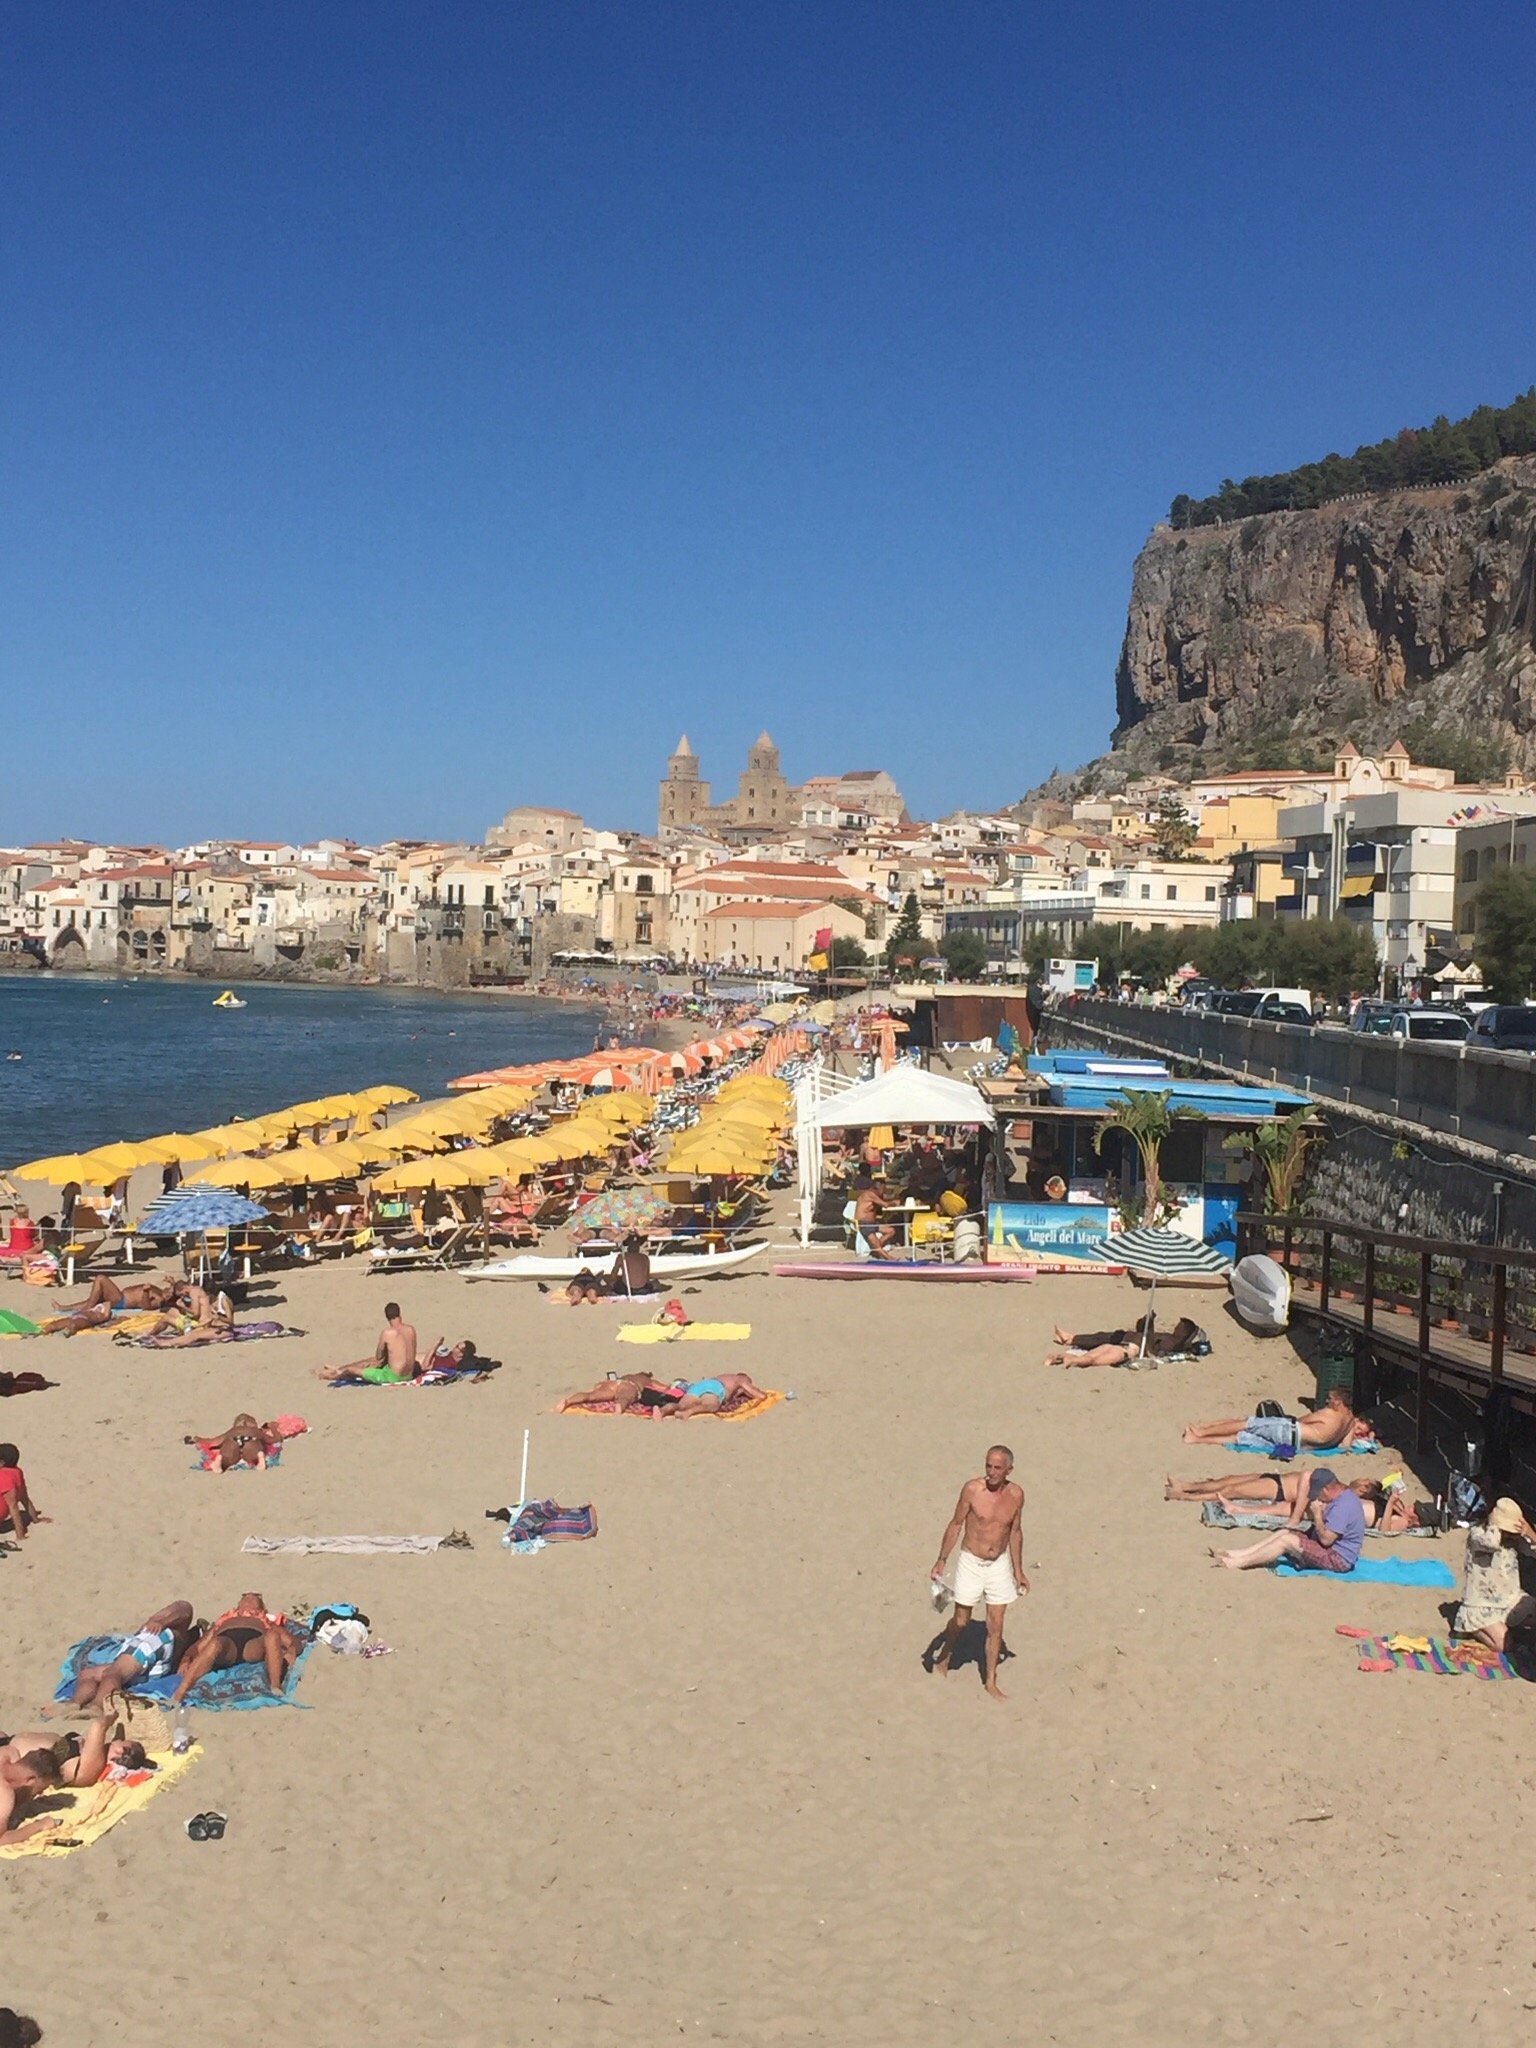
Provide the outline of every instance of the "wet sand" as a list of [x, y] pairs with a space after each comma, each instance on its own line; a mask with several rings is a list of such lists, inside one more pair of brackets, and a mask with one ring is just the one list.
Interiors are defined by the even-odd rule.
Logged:
[[[1069, 2043], [1343, 2042], [1399, 2022], [1408, 2041], [1451, 2023], [1498, 2042], [1527, 2035], [1536, 1989], [1528, 1929], [1536, 1851], [1519, 1820], [1534, 1777], [1525, 1686], [1360, 1673], [1333, 1624], [1431, 1629], [1445, 1594], [1222, 1573], [1208, 1565], [1197, 1508], [1163, 1505], [1161, 1480], [1245, 1462], [1179, 1445], [1181, 1423], [1312, 1389], [1287, 1340], [1256, 1341], [1203, 1296], [1215, 1356], [1142, 1374], [1043, 1370], [1051, 1323], [1127, 1321], [1132, 1290], [1110, 1277], [974, 1290], [723, 1279], [686, 1298], [694, 1315], [752, 1322], [752, 1341], [666, 1358], [694, 1374], [739, 1365], [799, 1398], [741, 1426], [551, 1417], [559, 1393], [647, 1355], [615, 1343], [628, 1309], [555, 1310], [530, 1288], [435, 1275], [372, 1279], [353, 1263], [278, 1280], [302, 1339], [175, 1355], [121, 1349], [102, 1336], [6, 1344], [0, 1362], [63, 1384], [0, 1406], [48, 1525], [0, 1564], [5, 1630], [0, 1726], [48, 1697], [67, 1643], [182, 1595], [216, 1613], [252, 1584], [272, 1603], [353, 1599], [396, 1654], [369, 1663], [316, 1653], [295, 1710], [203, 1717], [198, 1767], [101, 1842], [68, 1858], [3, 1865], [0, 1995], [44, 2022], [48, 2048], [115, 2042], [150, 2048], [183, 2023], [207, 2039], [490, 2048], [508, 2043], [932, 2043], [966, 2036]], [[959, 1487], [999, 1437], [1018, 1452], [1032, 1593], [1010, 1620], [1004, 1707], [983, 1696], [975, 1663], [928, 1677], [927, 1567]], [[483, 1387], [327, 1392], [309, 1368], [368, 1349], [392, 1293], [429, 1339], [468, 1332], [507, 1365]], [[519, 1558], [482, 1512], [515, 1496], [522, 1427], [533, 1424], [532, 1492], [599, 1506], [599, 1539]], [[239, 1408], [310, 1418], [275, 1474], [194, 1474], [182, 1435], [224, 1427]], [[246, 1533], [443, 1531], [468, 1529], [474, 1552], [390, 1558], [242, 1558]], [[209, 1805], [231, 1817], [223, 1843], [192, 1845], [182, 1823]], [[0, 1304], [35, 1312], [46, 1296], [4, 1281]]]

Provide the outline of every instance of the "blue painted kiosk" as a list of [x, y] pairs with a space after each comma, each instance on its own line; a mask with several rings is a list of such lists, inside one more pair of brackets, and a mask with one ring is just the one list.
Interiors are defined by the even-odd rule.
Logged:
[[997, 1195], [988, 1205], [988, 1256], [1008, 1257], [1009, 1252], [1046, 1258], [1088, 1258], [1086, 1246], [1120, 1228], [1118, 1199], [1139, 1186], [1140, 1164], [1134, 1144], [1119, 1131], [1107, 1132], [1101, 1149], [1094, 1145], [1094, 1128], [1126, 1092], [1168, 1091], [1170, 1109], [1196, 1113], [1175, 1124], [1161, 1151], [1162, 1178], [1181, 1205], [1170, 1223], [1231, 1259], [1236, 1255], [1236, 1214], [1246, 1205], [1253, 1171], [1251, 1155], [1225, 1147], [1230, 1136], [1310, 1106], [1308, 1097], [1285, 1087], [1177, 1079], [1156, 1061], [1118, 1059], [1080, 1051], [1030, 1055], [1026, 1073], [1011, 1072], [982, 1086], [997, 1116], [994, 1180]]

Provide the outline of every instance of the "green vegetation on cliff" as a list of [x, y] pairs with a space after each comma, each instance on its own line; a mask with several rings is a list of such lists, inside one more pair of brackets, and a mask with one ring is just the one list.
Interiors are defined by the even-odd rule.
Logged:
[[1425, 429], [1405, 428], [1392, 438], [1359, 447], [1350, 458], [1334, 454], [1281, 474], [1224, 481], [1218, 492], [1198, 500], [1181, 493], [1170, 507], [1169, 521], [1178, 530], [1279, 511], [1308, 509], [1351, 494], [1387, 492], [1405, 487], [1456, 483], [1480, 474], [1503, 457], [1536, 453], [1536, 389], [1535, 385], [1505, 408], [1480, 407], [1459, 422], [1441, 416]]

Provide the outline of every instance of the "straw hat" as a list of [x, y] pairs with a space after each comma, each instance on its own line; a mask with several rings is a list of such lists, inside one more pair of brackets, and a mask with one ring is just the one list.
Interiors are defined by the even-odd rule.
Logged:
[[1488, 1516], [1488, 1526], [1502, 1533], [1518, 1533], [1524, 1525], [1524, 1516], [1516, 1501], [1508, 1497], [1502, 1497], [1497, 1500]]

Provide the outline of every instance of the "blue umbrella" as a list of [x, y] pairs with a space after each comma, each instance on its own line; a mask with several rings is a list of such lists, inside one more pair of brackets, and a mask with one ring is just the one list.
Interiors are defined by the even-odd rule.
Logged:
[[169, 1237], [230, 1228], [263, 1220], [269, 1214], [264, 1208], [237, 1194], [219, 1189], [199, 1187], [177, 1191], [155, 1203], [138, 1226], [141, 1235]]

